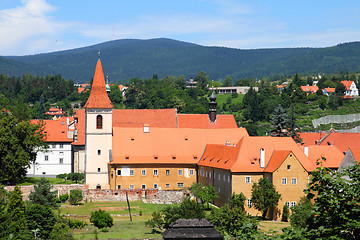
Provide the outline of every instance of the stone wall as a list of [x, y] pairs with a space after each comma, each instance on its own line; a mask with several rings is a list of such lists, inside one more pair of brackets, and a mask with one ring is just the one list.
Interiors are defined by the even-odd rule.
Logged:
[[[141, 190], [143, 189], [123, 190], [106, 190], [88, 189], [88, 186], [83, 184], [73, 184], [71, 185], [53, 185], [52, 191], [58, 191], [58, 195], [62, 195], [67, 193], [70, 194], [70, 190], [77, 189], [83, 191], [84, 200], [89, 201], [126, 201], [126, 194], [128, 195], [128, 199], [131, 201], [141, 200], [148, 203], [164, 204], [179, 203], [184, 199], [185, 195], [189, 194], [188, 190], [174, 191], [161, 190], [153, 189], [149, 189]], [[30, 192], [34, 190], [34, 185], [28, 186], [21, 186], [21, 190], [23, 193], [23, 199], [28, 200]], [[6, 186], [5, 189], [9, 191], [13, 191], [14, 186]]]

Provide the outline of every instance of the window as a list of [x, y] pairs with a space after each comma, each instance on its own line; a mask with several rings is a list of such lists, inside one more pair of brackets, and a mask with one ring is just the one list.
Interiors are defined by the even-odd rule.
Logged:
[[99, 168], [98, 167], [97, 172], [101, 172], [101, 169]]
[[287, 178], [282, 178], [282, 184], [285, 185], [287, 184]]
[[42, 175], [46, 175], [46, 172], [42, 172]]
[[63, 164], [63, 158], [59, 158], [59, 163], [62, 164]]
[[130, 176], [134, 176], [134, 170], [132, 168], [130, 171]]
[[180, 187], [182, 188], [184, 186], [183, 183], [177, 183], [177, 187], [181, 188]]
[[62, 156], [64, 155], [64, 152], [59, 152], [59, 155]]
[[208, 172], [206, 170], [205, 174], [206, 172], [205, 176], [208, 177]]
[[169, 188], [170, 186], [170, 184], [166, 184], [166, 188]]
[[142, 189], [146, 189], [146, 185], [144, 184], [142, 184], [141, 187]]
[[99, 156], [100, 154], [101, 156], [101, 150], [97, 150]]
[[120, 176], [121, 176], [121, 170], [117, 170], [117, 175]]
[[291, 207], [294, 207], [296, 204], [296, 202], [291, 202]]
[[178, 175], [182, 175], [183, 174], [183, 170], [181, 169], [178, 170]]
[[297, 183], [297, 178], [292, 178], [291, 184], [292, 183], [294, 185], [298, 184]]
[[226, 181], [226, 175], [224, 173], [223, 177], [223, 181]]
[[102, 129], [103, 127], [103, 117], [101, 115], [97, 115], [96, 120], [96, 129]]
[[245, 179], [245, 183], [251, 183], [251, 177], [250, 176], [246, 176]]
[[209, 178], [211, 178], [211, 172], [209, 172]]
[[64, 148], [64, 145], [63, 144], [59, 144], [59, 148]]
[[[192, 169], [190, 169], [190, 175], [194, 175], [194, 170]], [[209, 176], [211, 174], [209, 171]]]
[[228, 182], [230, 182], [230, 175], [228, 175]]
[[252, 204], [251, 199], [247, 199], [247, 206], [248, 208], [252, 207]]
[[96, 187], [97, 190], [101, 190], [101, 185], [98, 184]]
[[134, 189], [134, 185], [130, 185], [130, 189]]
[[146, 169], [142, 169], [141, 174], [143, 176], [147, 175], [146, 174]]
[[289, 209], [290, 207], [290, 202], [285, 202], [285, 204], [286, 204]]
[[153, 187], [154, 189], [158, 189], [158, 184], [154, 184]]
[[287, 170], [290, 170], [291, 169], [291, 165], [287, 165]]
[[219, 182], [221, 179], [221, 174], [219, 172], [218, 176]]
[[117, 185], [117, 189], [121, 190], [119, 189], [121, 189], [121, 185]]
[[170, 170], [166, 170], [166, 176], [169, 176], [170, 174]]
[[47, 155], [45, 155], [45, 159], [43, 160], [48, 161], [49, 160], [49, 156]]
[[156, 176], [158, 176], [158, 170], [156, 169], [153, 170], [153, 175]]

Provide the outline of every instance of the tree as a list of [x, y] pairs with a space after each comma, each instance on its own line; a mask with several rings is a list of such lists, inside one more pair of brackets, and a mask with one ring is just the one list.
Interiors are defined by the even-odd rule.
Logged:
[[74, 190], [70, 190], [69, 202], [73, 205], [77, 205], [83, 198], [83, 194], [81, 190], [77, 189], [72, 189]]
[[303, 229], [307, 228], [308, 225], [311, 221], [312, 216], [313, 218], [312, 211], [313, 205], [311, 201], [306, 197], [302, 197], [298, 203], [299, 204], [297, 204], [291, 208], [292, 212], [290, 219], [291, 226], [295, 228]]
[[281, 221], [286, 222], [288, 222], [289, 214], [290, 214], [289, 212], [289, 208], [287, 204], [284, 204], [282, 212], [282, 217]]
[[59, 209], [59, 205], [56, 200], [56, 194], [50, 190], [52, 187], [49, 182], [50, 181], [45, 178], [41, 178], [37, 183], [37, 185], [34, 185], [34, 189], [35, 190], [30, 193], [29, 198], [30, 202], [50, 207], [55, 209]]
[[25, 203], [22, 198], [22, 193], [19, 187], [15, 185], [14, 191], [12, 191], [9, 201], [5, 209], [5, 211], [8, 216], [8, 221], [5, 222], [6, 226], [7, 231], [4, 231], [8, 233], [8, 234], [13, 233], [18, 233], [24, 231], [27, 227], [27, 223], [25, 215]]
[[262, 216], [264, 220], [269, 210], [269, 209], [277, 207], [278, 203], [279, 200], [281, 196], [276, 190], [273, 184], [266, 178], [263, 178], [259, 179], [258, 183], [254, 183], [252, 187], [252, 194], [251, 201], [256, 209], [262, 212]]
[[13, 184], [17, 182], [26, 175], [27, 169], [36, 159], [37, 153], [41, 148], [47, 148], [44, 139], [43, 126], [40, 124], [32, 124], [28, 121], [23, 121], [19, 122], [13, 115], [3, 111], [4, 112], [0, 112], [0, 182], [5, 183], [11, 183]]
[[191, 193], [195, 196], [197, 200], [200, 199], [202, 204], [207, 205], [207, 210], [209, 207], [209, 203], [213, 202], [217, 197], [218, 199], [218, 194], [215, 187], [213, 185], [205, 186], [201, 183], [193, 183], [191, 187], [190, 188]]
[[224, 81], [223, 84], [224, 87], [229, 87], [233, 86], [233, 81], [231, 77], [230, 76], [226, 76]]
[[91, 212], [90, 222], [94, 224], [94, 226], [95, 226], [100, 229], [105, 228], [112, 227], [113, 225], [113, 219], [110, 215], [110, 214], [100, 209], [94, 212]]
[[210, 81], [208, 75], [207, 77], [206, 72], [202, 71], [200, 71], [195, 78], [195, 80], [197, 83], [197, 87], [202, 90], [206, 92], [208, 91], [208, 86]]
[[56, 221], [56, 217], [52, 209], [48, 206], [43, 205], [36, 203], [29, 205], [26, 209], [26, 217], [27, 223], [29, 230], [39, 230], [39, 234], [36, 236], [43, 238], [43, 239], [47, 239], [52, 231]]
[[280, 137], [284, 137], [289, 136], [289, 131], [288, 133], [289, 125], [289, 117], [285, 109], [280, 105], [279, 106], [275, 108], [271, 116], [271, 118], [270, 120], [274, 128], [271, 133], [272, 136]]

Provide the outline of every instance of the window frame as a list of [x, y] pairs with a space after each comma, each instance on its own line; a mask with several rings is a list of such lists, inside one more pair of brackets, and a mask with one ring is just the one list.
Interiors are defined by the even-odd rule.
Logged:
[[129, 175], [132, 176], [134, 176], [134, 172], [135, 174], [134, 169], [130, 169]]
[[177, 183], [177, 187], [179, 188], [183, 188], [184, 187], [184, 183]]
[[141, 175], [144, 176], [146, 176], [146, 169], [142, 169], [141, 171]]
[[291, 184], [294, 185], [298, 184], [297, 183], [297, 178], [295, 177], [294, 176], [291, 180]]
[[103, 129], [103, 119], [102, 114], [101, 116], [100, 114], [96, 116], [96, 129]]
[[281, 184], [283, 185], [287, 185], [287, 178], [285, 177], [284, 176], [281, 180]]
[[178, 175], [181, 176], [183, 175], [183, 170], [182, 169], [178, 169]]
[[158, 169], [154, 169], [153, 172], [153, 176], [158, 176], [159, 174]]
[[245, 183], [247, 184], [251, 183], [251, 176], [245, 176]]

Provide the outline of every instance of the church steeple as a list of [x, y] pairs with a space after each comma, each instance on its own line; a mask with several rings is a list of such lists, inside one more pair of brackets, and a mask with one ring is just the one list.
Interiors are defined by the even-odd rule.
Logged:
[[106, 109], [113, 108], [113, 106], [107, 94], [104, 75], [103, 72], [100, 57], [100, 53], [99, 55], [99, 59], [98, 59], [96, 67], [92, 85], [90, 95], [85, 105], [84, 104], [84, 108], [97, 108]]

